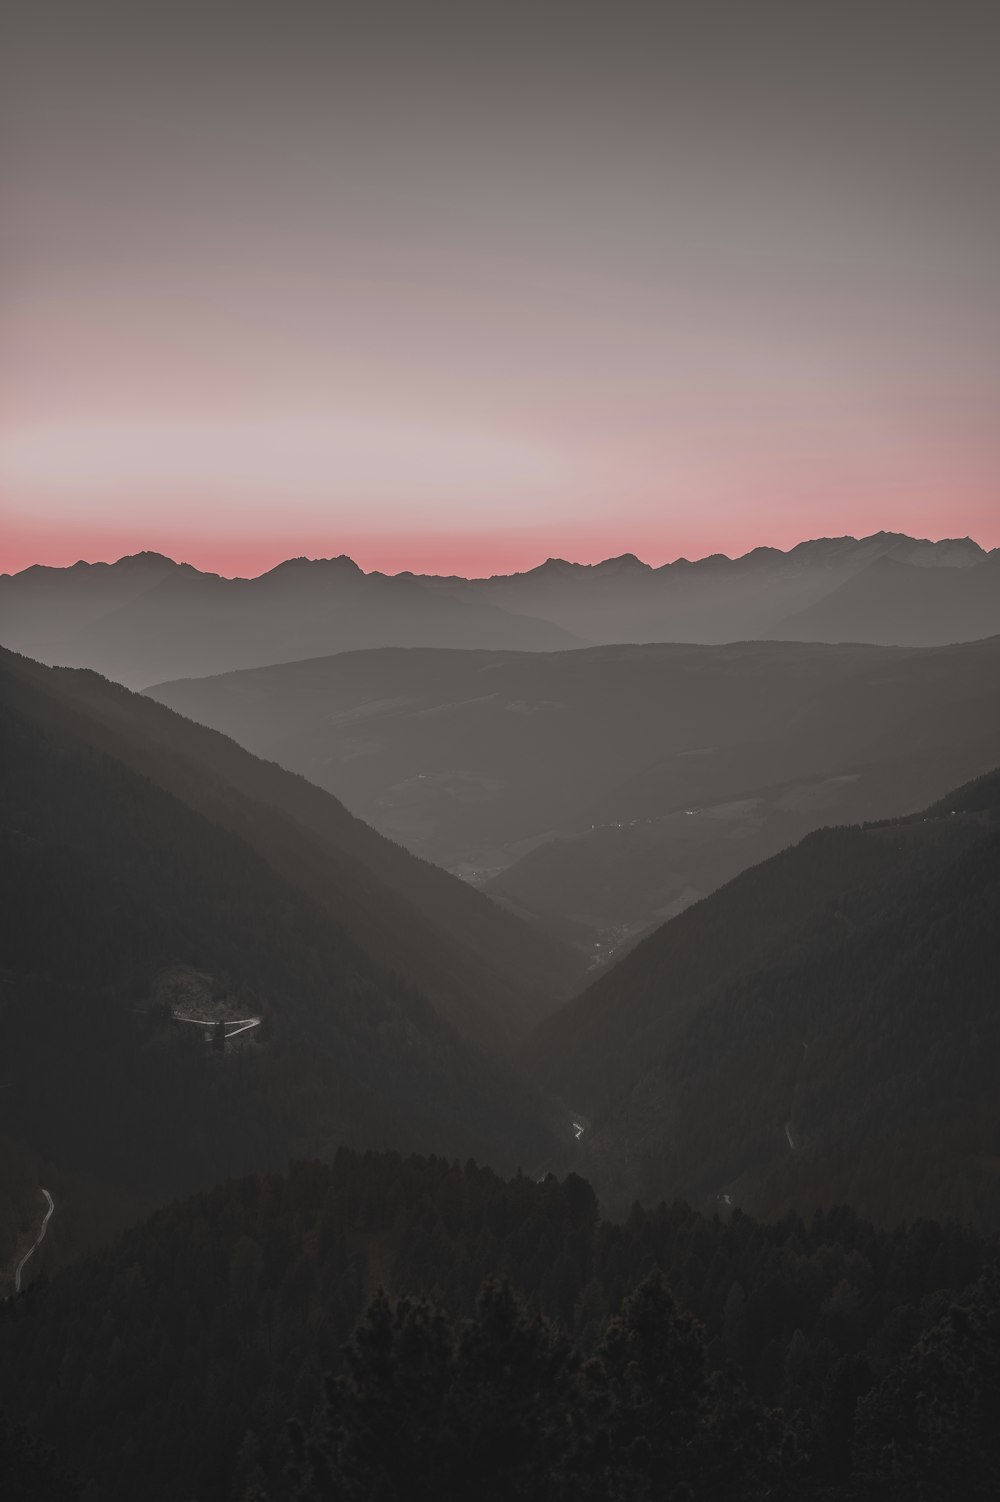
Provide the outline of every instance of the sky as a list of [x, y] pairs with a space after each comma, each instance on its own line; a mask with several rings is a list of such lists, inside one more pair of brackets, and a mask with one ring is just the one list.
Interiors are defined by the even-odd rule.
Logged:
[[105, 558], [149, 547], [225, 573], [256, 573], [287, 556], [350, 553], [363, 567], [487, 573], [531, 566], [552, 555], [590, 561], [631, 550], [652, 563], [881, 528], [1000, 544], [1000, 6], [884, 0], [531, 4], [185, 0], [146, 6], [127, 0], [32, 0], [7, 24], [0, 76], [0, 160], [6, 208], [0, 246], [0, 569]]

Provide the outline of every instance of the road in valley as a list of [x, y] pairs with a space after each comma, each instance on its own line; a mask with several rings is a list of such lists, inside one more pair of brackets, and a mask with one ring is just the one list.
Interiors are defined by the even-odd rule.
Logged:
[[227, 1026], [233, 1026], [234, 1031], [225, 1033], [226, 1041], [244, 1032], [260, 1025], [260, 1018], [252, 1018], [250, 1019], [242, 1020], [234, 1024], [227, 1023]]
[[[242, 1033], [260, 1025], [261, 1017], [251, 1017], [246, 1019], [225, 1019], [225, 1027], [234, 1029], [225, 1033], [226, 1041]], [[195, 1017], [177, 1012], [172, 1012], [171, 1017], [176, 1021], [192, 1023], [203, 1028], [209, 1034], [216, 1025], [216, 1020]]]
[[47, 1209], [37, 1237], [33, 1244], [20, 1260], [15, 1271], [15, 1292], [19, 1293], [21, 1289], [21, 1282], [23, 1269], [44, 1239], [47, 1231], [48, 1225], [55, 1208], [53, 1197], [48, 1190], [43, 1188], [42, 1192], [47, 1202]]

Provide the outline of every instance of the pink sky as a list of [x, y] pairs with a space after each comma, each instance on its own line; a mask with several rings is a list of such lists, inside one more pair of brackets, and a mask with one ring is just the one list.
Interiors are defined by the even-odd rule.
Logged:
[[933, 508], [884, 507], [878, 515], [847, 507], [828, 527], [805, 531], [787, 517], [769, 525], [764, 515], [750, 517], [722, 535], [692, 519], [689, 526], [642, 530], [616, 527], [612, 522], [568, 535], [543, 526], [512, 532], [400, 533], [287, 533], [235, 538], [224, 532], [179, 533], [166, 524], [104, 527], [98, 523], [78, 530], [58, 523], [30, 523], [5, 529], [1, 571], [14, 572], [38, 562], [65, 567], [79, 560], [110, 562], [129, 553], [151, 550], [226, 576], [255, 576], [291, 556], [326, 557], [346, 553], [367, 571], [455, 574], [474, 577], [525, 570], [555, 555], [590, 564], [629, 551], [655, 566], [682, 556], [694, 559], [717, 551], [737, 556], [760, 544], [787, 549], [810, 536], [852, 534], [859, 537], [880, 529], [934, 538], [971, 535], [985, 548], [1000, 546], [997, 508], [988, 498], [978, 513], [961, 520]]
[[137, 379], [130, 409], [109, 418], [79, 403], [72, 415], [9, 424], [0, 434], [0, 483], [5, 488], [0, 570], [11, 573], [35, 563], [66, 565], [150, 549], [225, 574], [257, 574], [288, 557], [348, 554], [366, 569], [483, 575], [530, 568], [552, 555], [588, 563], [629, 551], [654, 564], [721, 551], [733, 556], [760, 545], [788, 548], [807, 538], [889, 530], [920, 536], [972, 536], [986, 548], [1000, 545], [1000, 432], [965, 379], [934, 402], [924, 374], [890, 383], [876, 363], [829, 362], [820, 381], [804, 382], [801, 368], [778, 369], [769, 350], [755, 384], [727, 365], [680, 390], [631, 371], [618, 376], [631, 398], [621, 402], [604, 382], [597, 418], [594, 390], [563, 367], [558, 408], [542, 414], [523, 403], [523, 382], [485, 370], [479, 385], [430, 396], [414, 388], [410, 399], [387, 383], [382, 412], [344, 409], [286, 417], [259, 398], [243, 412], [226, 410], [220, 386], [201, 380], [202, 411], [194, 418], [174, 407], [164, 415]]
[[160, 17], [127, 6], [103, 27], [79, 0], [19, 7], [4, 112], [6, 221], [0, 326], [0, 570], [101, 559], [149, 548], [226, 573], [255, 573], [291, 556], [348, 553], [367, 569], [486, 573], [529, 567], [554, 554], [585, 562], [631, 550], [651, 563], [880, 529], [1000, 544], [1000, 197], [982, 190], [1000, 171], [990, 8], [946, 27], [908, 7], [903, 52], [892, 7], [693, 6], [575, 7], [570, 37], [558, 6], [511, 17], [503, 8], [438, 6], [336, 7], [218, 11], [180, 0]]

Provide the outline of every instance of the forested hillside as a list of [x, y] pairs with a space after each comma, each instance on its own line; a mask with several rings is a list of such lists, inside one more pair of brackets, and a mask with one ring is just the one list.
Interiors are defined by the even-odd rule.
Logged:
[[[4, 768], [0, 799], [0, 900], [4, 913], [0, 1008], [0, 1052], [6, 1076], [0, 1102], [13, 1165], [29, 1158], [61, 1206], [51, 1231], [54, 1254], [72, 1237], [110, 1223], [113, 1211], [150, 1205], [239, 1171], [284, 1165], [292, 1154], [330, 1152], [339, 1144], [390, 1145], [405, 1142], [440, 1151], [473, 1152], [499, 1164], [532, 1166], [549, 1148], [548, 1114], [508, 1067], [463, 1040], [410, 983], [389, 971], [320, 907], [277, 873], [250, 844], [79, 736], [62, 719], [50, 724], [50, 701], [23, 684], [0, 705]], [[230, 1043], [205, 1041], [204, 1028], [174, 1019], [191, 1014], [221, 1024], [260, 1020]]]
[[770, 1214], [845, 1201], [883, 1222], [915, 1213], [951, 1214], [995, 1231], [1000, 1225], [1000, 1111], [994, 1077], [1000, 1039], [996, 981], [1000, 959], [1000, 777], [994, 773], [914, 818], [861, 827], [823, 830], [741, 876], [658, 931], [601, 980], [540, 1028], [527, 1051], [540, 1080], [590, 1121], [577, 1159], [610, 1205], [682, 1192], [703, 1204], [720, 1199]]
[[[593, 1192], [578, 1178], [506, 1181], [476, 1164], [341, 1151], [332, 1166], [302, 1164], [285, 1176], [240, 1180], [175, 1206], [0, 1311], [0, 1404], [91, 1482], [86, 1502], [260, 1501], [295, 1496], [298, 1468], [304, 1497], [557, 1496], [653, 1498], [658, 1467], [689, 1480], [694, 1499], [945, 1496], [912, 1490], [914, 1465], [951, 1460], [960, 1445], [967, 1475], [983, 1474], [997, 1450], [982, 1375], [997, 1353], [998, 1296], [988, 1272], [995, 1247], [972, 1231], [926, 1222], [880, 1232], [846, 1209], [766, 1226], [741, 1213], [708, 1219], [684, 1204], [634, 1211], [621, 1225], [599, 1221]], [[895, 1417], [917, 1380], [936, 1396], [939, 1417]], [[344, 1368], [340, 1349], [378, 1288], [389, 1294], [372, 1309]], [[323, 1373], [346, 1372], [324, 1420]], [[331, 1463], [344, 1490], [325, 1490], [318, 1478]], [[507, 1279], [515, 1301], [500, 1287], [480, 1289], [491, 1278]], [[286, 1428], [297, 1414], [300, 1441]], [[449, 1316], [424, 1308], [424, 1295]], [[987, 1497], [971, 1485], [962, 1497]]]

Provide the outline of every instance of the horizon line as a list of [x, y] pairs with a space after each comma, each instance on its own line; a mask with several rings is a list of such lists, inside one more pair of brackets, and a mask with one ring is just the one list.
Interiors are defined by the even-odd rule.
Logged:
[[693, 559], [683, 555], [658, 565], [651, 565], [630, 550], [610, 555], [593, 563], [586, 563], [552, 555], [528, 568], [488, 574], [440, 573], [402, 569], [393, 573], [378, 569], [365, 569], [346, 553], [324, 556], [290, 555], [257, 574], [225, 574], [220, 571], [202, 568], [154, 549], [142, 549], [110, 559], [78, 559], [71, 564], [60, 565], [35, 562], [17, 570], [0, 572], [0, 578], [13, 579], [36, 570], [64, 573], [77, 569], [110, 568], [142, 559], [159, 559], [175, 568], [188, 569], [202, 576], [237, 581], [252, 582], [293, 564], [315, 565], [341, 563], [365, 577], [443, 579], [462, 579], [469, 583], [527, 576], [551, 565], [592, 572], [612, 564], [628, 564], [652, 573], [665, 571], [680, 565], [691, 567], [715, 561], [739, 563], [760, 553], [786, 558], [801, 549], [824, 543], [864, 543], [886, 538], [937, 547], [947, 544], [968, 544], [978, 549], [985, 559], [998, 550], [985, 548], [969, 535], [931, 538], [884, 529], [859, 536], [850, 533], [823, 535], [803, 539], [785, 550], [768, 544], [759, 544], [743, 553], [733, 554], [717, 551]]

